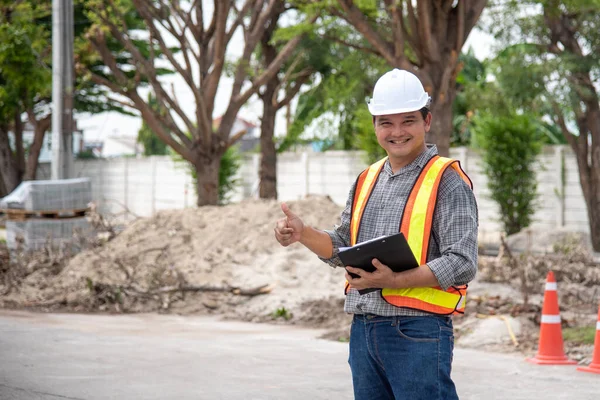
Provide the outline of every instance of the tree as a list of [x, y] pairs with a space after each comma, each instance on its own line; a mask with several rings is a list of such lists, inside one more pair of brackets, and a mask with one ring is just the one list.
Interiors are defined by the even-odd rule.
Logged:
[[[323, 23], [329, 27], [327, 33], [319, 40], [314, 40], [307, 45], [313, 52], [309, 62], [317, 70], [315, 84], [299, 96], [295, 116], [288, 132], [278, 150], [283, 151], [294, 145], [303, 134], [304, 140], [321, 141], [322, 149], [365, 150], [369, 160], [381, 158], [384, 153], [379, 145], [373, 132], [372, 118], [367, 109], [365, 99], [372, 94], [375, 81], [387, 68], [385, 61], [375, 54], [362, 51], [345, 45], [344, 38], [354, 35], [354, 29], [346, 24], [331, 18]], [[311, 126], [319, 133], [319, 137], [307, 138], [305, 131]]]
[[[122, 105], [138, 111], [154, 132], [170, 147], [193, 165], [197, 172], [198, 206], [218, 204], [218, 174], [221, 156], [246, 132], [231, 132], [238, 112], [248, 99], [275, 75], [300, 41], [300, 34], [287, 42], [268, 66], [256, 72], [248, 70], [256, 49], [277, 9], [279, 0], [214, 0], [211, 7], [208, 1], [94, 0], [84, 0], [89, 16], [95, 23], [88, 33], [88, 38], [109, 71], [90, 71], [90, 77], [96, 83], [104, 86], [123, 99]], [[233, 81], [229, 103], [218, 127], [213, 130], [212, 122], [216, 95], [226, 64], [226, 52], [233, 39], [242, 45], [241, 55], [233, 64]], [[169, 93], [164, 82], [159, 79], [159, 70], [167, 62], [181, 77], [194, 98], [193, 117], [178, 100], [175, 93]], [[161, 107], [171, 111], [163, 115], [158, 114], [140, 94], [138, 82], [143, 79], [147, 79]], [[108, 45], [109, 39], [115, 39], [123, 49], [127, 59], [119, 63]], [[143, 19], [144, 27], [132, 26], [131, 22], [136, 15]], [[141, 51], [139, 46], [144, 43], [146, 51]]]
[[[49, 5], [35, 5], [30, 2], [19, 2], [0, 7], [0, 81], [0, 177], [7, 192], [11, 192], [24, 179], [34, 179], [40, 150], [45, 132], [50, 126], [51, 118], [45, 107], [50, 94], [51, 70], [48, 66], [49, 58], [48, 46], [49, 32], [46, 26], [40, 24], [49, 14]], [[24, 115], [28, 118], [35, 130], [33, 143], [28, 152], [29, 156], [27, 161], [23, 139]], [[9, 132], [13, 133], [14, 142], [12, 147], [9, 138]]]
[[475, 117], [473, 130], [475, 134], [477, 144], [483, 151], [482, 158], [484, 165], [484, 171], [488, 178], [487, 184], [491, 194], [491, 198], [497, 203], [500, 209], [500, 218], [505, 232], [509, 235], [516, 233], [529, 226], [532, 221], [532, 217], [535, 212], [535, 201], [537, 194], [537, 182], [535, 170], [536, 158], [541, 150], [541, 135], [535, 122], [535, 117], [528, 115], [519, 115], [512, 113], [501, 115], [484, 112]]
[[596, 17], [600, 11], [600, 3], [596, 1], [566, 0], [540, 0], [527, 2], [529, 13], [514, 13], [521, 8], [524, 2], [509, 2], [505, 8], [499, 9], [498, 13], [504, 12], [510, 13], [510, 17], [502, 16], [496, 19], [504, 23], [494, 25], [494, 34], [508, 44], [520, 49], [524, 55], [520, 61], [521, 70], [530, 74], [535, 73], [535, 89], [538, 99], [546, 105], [554, 121], [558, 125], [577, 158], [581, 186], [586, 203], [589, 219], [592, 244], [595, 251], [600, 251], [600, 109], [598, 92], [594, 84], [600, 72], [600, 20]]
[[[296, 50], [288, 62], [284, 63], [281, 68], [264, 86], [258, 93], [263, 105], [261, 124], [260, 146], [261, 152], [261, 162], [259, 172], [259, 197], [264, 199], [277, 198], [277, 186], [276, 171], [277, 153], [274, 138], [276, 116], [279, 110], [289, 105], [304, 84], [309, 81], [314, 71], [314, 66], [307, 62], [306, 54], [310, 49], [307, 44], [313, 42], [305, 35], [301, 40]], [[260, 59], [265, 69], [274, 62], [280, 49], [284, 46], [282, 38], [275, 38], [277, 33], [281, 33], [282, 29], [277, 30], [280, 17], [286, 12], [286, 5], [284, 1], [280, 1], [275, 7], [275, 11], [272, 17], [268, 22], [268, 27], [263, 33], [260, 42]], [[284, 92], [283, 98], [279, 99], [280, 91]]]
[[424, 84], [426, 90], [432, 97], [431, 109], [434, 116], [431, 131], [427, 140], [436, 144], [442, 155], [447, 155], [452, 131], [452, 105], [456, 95], [455, 81], [460, 69], [459, 58], [463, 45], [479, 18], [488, 0], [370, 0], [354, 1], [350, 0], [322, 1], [312, 0], [312, 6], [327, 7], [332, 14], [341, 18], [356, 29], [371, 46], [365, 47], [358, 43], [348, 40], [347, 45], [369, 52], [374, 52], [385, 59], [390, 66], [408, 70], [416, 74]]
[[[23, 180], [35, 179], [40, 151], [46, 134], [51, 124], [52, 49], [51, 44], [51, 2], [23, 1], [0, 6], [0, 179], [6, 191], [10, 192]], [[93, 83], [76, 76], [74, 98], [74, 110], [80, 113], [98, 113], [106, 111], [126, 112], [117, 104], [107, 101], [104, 90]], [[75, 7], [76, 25], [74, 31], [76, 38], [80, 38], [87, 24], [80, 7]], [[28, 148], [23, 140], [23, 132], [26, 122], [30, 123], [34, 130], [34, 139]], [[85, 57], [86, 47], [76, 47], [75, 57], [78, 63]], [[9, 132], [13, 134], [13, 144], [9, 139]]]

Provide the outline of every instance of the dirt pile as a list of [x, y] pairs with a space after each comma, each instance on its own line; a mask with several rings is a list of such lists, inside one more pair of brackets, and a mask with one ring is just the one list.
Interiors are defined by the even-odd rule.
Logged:
[[[0, 307], [37, 307], [77, 311], [106, 311], [129, 312], [161, 311], [183, 313], [219, 313], [244, 320], [287, 319], [302, 320], [305, 314], [308, 322], [315, 317], [302, 312], [311, 308], [300, 305], [323, 301], [336, 309], [330, 312], [340, 313], [339, 303], [343, 296], [343, 271], [330, 268], [298, 243], [285, 249], [274, 240], [273, 229], [276, 220], [283, 216], [278, 201], [249, 200], [235, 205], [158, 212], [154, 217], [136, 220], [115, 238], [100, 246], [96, 246], [53, 268], [37, 268], [30, 265], [25, 274], [21, 274], [18, 283], [0, 285]], [[339, 219], [341, 208], [327, 197], [312, 197], [289, 203], [290, 207], [310, 225], [325, 228], [332, 227]], [[249, 291], [256, 295], [238, 295]], [[269, 295], [257, 295], [267, 291]]]

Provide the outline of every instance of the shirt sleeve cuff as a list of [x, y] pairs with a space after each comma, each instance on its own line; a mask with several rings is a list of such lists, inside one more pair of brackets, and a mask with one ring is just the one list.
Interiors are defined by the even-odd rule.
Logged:
[[426, 263], [435, 276], [440, 286], [443, 290], [447, 290], [451, 286], [454, 284], [452, 277], [452, 261], [443, 256]]
[[330, 237], [332, 241], [333, 246], [333, 250], [332, 257], [328, 258], [319, 257], [319, 259], [333, 267], [345, 267], [341, 261], [338, 256], [339, 248], [344, 246], [344, 243], [336, 236], [335, 232], [326, 230], [325, 231]]

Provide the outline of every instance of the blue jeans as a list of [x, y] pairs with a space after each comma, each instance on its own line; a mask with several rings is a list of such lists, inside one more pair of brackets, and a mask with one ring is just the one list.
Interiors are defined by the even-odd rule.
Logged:
[[436, 316], [408, 317], [406, 316], [388, 317], [369, 315], [354, 315], [351, 329], [349, 362], [352, 374], [355, 400], [447, 400], [458, 399], [455, 386], [450, 376], [454, 341], [452, 321], [450, 317]]

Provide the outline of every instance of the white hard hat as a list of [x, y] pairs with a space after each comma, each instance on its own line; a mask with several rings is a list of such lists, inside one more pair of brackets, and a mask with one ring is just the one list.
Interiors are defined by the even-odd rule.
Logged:
[[374, 87], [373, 96], [368, 103], [369, 112], [374, 116], [416, 111], [429, 105], [431, 99], [418, 78], [413, 74], [405, 70], [393, 69], [379, 78]]

